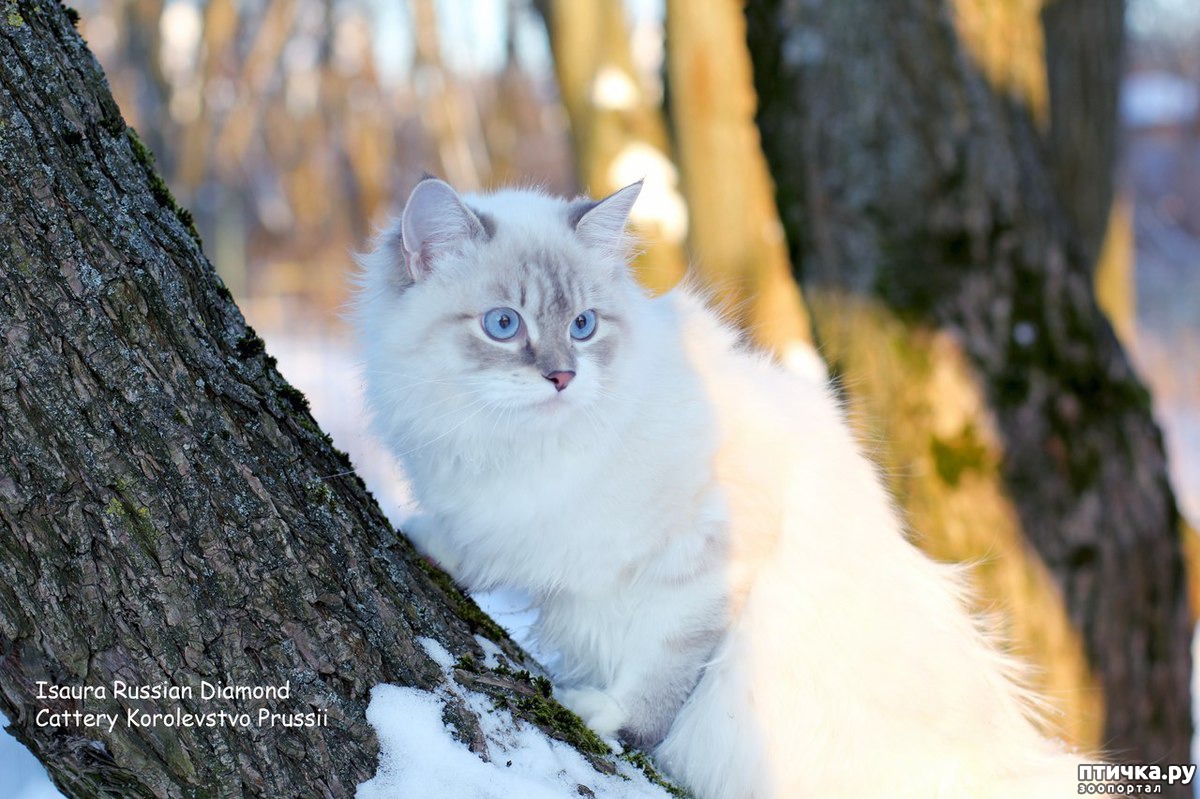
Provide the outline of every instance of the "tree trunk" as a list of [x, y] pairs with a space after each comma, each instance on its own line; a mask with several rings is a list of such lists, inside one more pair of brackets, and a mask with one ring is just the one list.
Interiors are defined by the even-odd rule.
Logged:
[[439, 37], [438, 11], [433, 0], [410, 0], [410, 13], [413, 24], [414, 55], [412, 65], [414, 84], [421, 102], [421, 117], [434, 145], [443, 178], [462, 190], [474, 191], [482, 188], [483, 178], [490, 170], [473, 96], [444, 65]]
[[534, 0], [549, 34], [561, 99], [569, 117], [579, 179], [588, 193], [598, 198], [642, 178], [647, 182], [630, 221], [643, 250], [633, 265], [640, 280], [652, 290], [663, 291], [677, 283], [685, 271], [684, 237], [687, 230], [687, 212], [676, 186], [678, 178], [673, 162], [661, 108], [647, 97], [634, 69], [624, 5], [610, 0]]
[[[820, 4], [751, 0], [748, 15], [763, 144], [777, 184], [777, 200], [823, 351], [843, 375], [852, 404], [882, 441], [881, 458], [921, 540], [940, 557], [976, 560], [984, 606], [1008, 610], [1016, 647], [1034, 657], [1051, 700], [1068, 709], [1068, 737], [1130, 761], [1186, 763], [1191, 733], [1189, 691], [1191, 631], [1178, 519], [1148, 398], [1094, 300], [1090, 260], [1072, 224], [1095, 223], [1100, 209], [1064, 211], [1038, 128], [1048, 98], [1037, 2], [1003, 4], [974, 0], [905, 0], [887, 7], [859, 0]], [[1110, 197], [1111, 163], [1088, 176]], [[1115, 125], [1114, 118], [1096, 116], [1095, 125]]]
[[1135, 342], [1136, 310], [1132, 208], [1130, 200], [1114, 190], [1113, 167], [1117, 160], [1118, 104], [1124, 37], [1124, 0], [1052, 0], [1040, 11], [1045, 39], [1046, 75], [1049, 104], [1046, 135], [1048, 164], [1055, 181], [1056, 192], [1083, 262], [1092, 265], [1097, 300], [1123, 345], [1130, 348]]
[[1118, 105], [1124, 38], [1124, 0], [1050, 0], [1040, 12], [1045, 41], [1045, 67], [1048, 99], [1046, 163], [1055, 182], [1056, 194], [1085, 261], [1094, 267], [1098, 264], [1115, 197], [1113, 171], [1117, 159]]
[[719, 294], [722, 304], [758, 344], [787, 360], [812, 359], [810, 322], [791, 269], [785, 242], [773, 198], [773, 188], [754, 123], [755, 99], [741, 0], [717, 0], [700, 4], [669, 0], [667, 12], [667, 47], [672, 125], [689, 213], [689, 248], [694, 270]]
[[[303, 396], [284, 381], [202, 253], [188, 214], [176, 206], [132, 130], [126, 128], [99, 69], [58, 3], [10, 2], [0, 23], [0, 377], [0, 707], [13, 723], [9, 730], [45, 763], [55, 783], [70, 796], [347, 796], [376, 769], [377, 742], [363, 715], [370, 688], [381, 681], [431, 690], [446, 679], [415, 639], [430, 636], [456, 656], [483, 655], [473, 635], [489, 635], [519, 663], [521, 656], [499, 628], [393, 532], [345, 457], [315, 425]], [[39, 699], [39, 680], [62, 686], [112, 686], [114, 679], [141, 686], [212, 684], [291, 687], [289, 700]], [[154, 713], [256, 712], [261, 705], [283, 713], [326, 711], [325, 727], [139, 727], [125, 724], [125, 708]], [[480, 685], [556, 736], [592, 751], [592, 762], [604, 767], [597, 742], [549, 702], [531, 700], [520, 676], [458, 674]], [[38, 726], [38, 711], [117, 712], [122, 719], [111, 730], [84, 724]], [[478, 751], [481, 728], [464, 706], [449, 705], [445, 720]]]

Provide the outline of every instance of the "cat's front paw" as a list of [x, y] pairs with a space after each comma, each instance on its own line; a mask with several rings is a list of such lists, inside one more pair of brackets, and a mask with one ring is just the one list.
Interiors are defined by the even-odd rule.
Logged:
[[615, 739], [618, 731], [627, 720], [627, 715], [618, 702], [606, 693], [598, 689], [585, 687], [569, 689], [556, 689], [555, 696], [559, 702], [578, 715], [592, 730], [605, 739]]
[[457, 578], [460, 566], [458, 557], [447, 543], [447, 536], [444, 524], [431, 515], [419, 514], [410, 518], [402, 524], [401, 530], [417, 549], [422, 554], [433, 561], [452, 576]]

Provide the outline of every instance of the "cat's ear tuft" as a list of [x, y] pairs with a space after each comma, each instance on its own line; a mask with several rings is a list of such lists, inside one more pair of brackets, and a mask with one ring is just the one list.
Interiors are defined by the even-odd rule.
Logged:
[[643, 181], [637, 181], [596, 202], [583, 201], [572, 206], [568, 219], [577, 234], [588, 244], [607, 249], [620, 249], [625, 241], [625, 230], [629, 215], [642, 189]]
[[405, 262], [413, 279], [419, 282], [431, 272], [433, 261], [441, 251], [475, 238], [486, 238], [487, 233], [479, 218], [467, 207], [451, 186], [435, 178], [424, 178], [413, 190], [404, 209], [401, 225]]

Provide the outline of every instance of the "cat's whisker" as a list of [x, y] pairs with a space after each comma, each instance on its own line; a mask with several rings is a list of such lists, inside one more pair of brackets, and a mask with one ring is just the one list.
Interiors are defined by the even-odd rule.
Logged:
[[391, 371], [382, 369], [376, 371], [380, 374], [384, 374], [390, 377], [410, 378], [410, 382], [403, 385], [484, 385], [489, 382], [487, 378], [475, 375], [457, 375], [450, 377], [434, 377]]
[[382, 393], [385, 395], [396, 395], [406, 393], [410, 393], [416, 389], [424, 385], [440, 385], [453, 386], [471, 390], [487, 386], [487, 381], [476, 379], [469, 381], [458, 380], [437, 382], [398, 384], [385, 386]]
[[466, 408], [474, 408], [473, 412], [453, 426], [424, 443], [403, 452], [396, 453], [398, 457], [405, 457], [423, 449], [437, 442], [456, 431], [469, 422], [476, 416], [487, 408], [488, 406], [485, 400], [481, 399]]
[[[446, 378], [414, 378], [405, 383], [399, 383], [395, 385], [406, 388], [435, 385], [452, 385], [461, 383], [461, 380]], [[407, 377], [409, 376], [398, 374], [389, 374], [385, 372], [382, 374], [388, 374], [389, 377]]]
[[[454, 407], [426, 420], [419, 426], [415, 426], [406, 433], [401, 435], [399, 443], [407, 444], [416, 433], [426, 428], [433, 427], [443, 420], [469, 411], [487, 403], [487, 398], [477, 391], [468, 391], [447, 399], [459, 399], [466, 397], [474, 396], [474, 398], [460, 407]], [[426, 407], [431, 408], [443, 403], [431, 403]]]
[[499, 413], [496, 414], [493, 423], [493, 425], [489, 433], [489, 438], [494, 438], [496, 431], [498, 428], [500, 421], [513, 412], [514, 408], [508, 407], [510, 408], [501, 408]]
[[596, 434], [598, 440], [602, 442], [612, 437], [614, 431], [602, 421], [599, 419], [597, 414], [589, 407], [583, 405], [582, 409], [592, 426]]
[[478, 388], [471, 388], [458, 393], [444, 397], [424, 405], [425, 409], [431, 409], [449, 402], [461, 399], [465, 397], [478, 396], [482, 396]]
[[506, 428], [505, 434], [506, 438], [511, 438], [513, 433], [512, 428], [512, 423], [516, 416], [516, 408], [507, 408], [505, 414], [506, 418], [505, 422]]
[[596, 390], [597, 395], [614, 403], [624, 404], [634, 408], [636, 408], [650, 404], [654, 401], [646, 397], [631, 396], [618, 393], [610, 389], [598, 388]]
[[457, 407], [444, 411], [430, 420], [432, 422], [437, 422], [447, 418], [474, 408], [479, 405], [487, 404], [487, 398], [476, 392], [469, 392], [458, 397], [472, 396], [476, 397], [461, 407]]

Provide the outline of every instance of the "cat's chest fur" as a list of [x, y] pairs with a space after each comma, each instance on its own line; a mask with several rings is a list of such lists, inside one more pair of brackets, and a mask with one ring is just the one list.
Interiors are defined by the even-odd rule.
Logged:
[[638, 392], [626, 412], [589, 420], [585, 417], [552, 433], [520, 435], [490, 430], [456, 449], [408, 459], [421, 506], [435, 509], [453, 546], [469, 555], [465, 578], [477, 587], [514, 583], [541, 595], [567, 590], [579, 596], [608, 596], [628, 585], [636, 572], [650, 564], [669, 570], [672, 545], [704, 524], [711, 526], [712, 506], [720, 492], [709, 464], [716, 444], [704, 404], [697, 401], [694, 375], [658, 372], [675, 387], [665, 392]]

